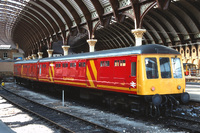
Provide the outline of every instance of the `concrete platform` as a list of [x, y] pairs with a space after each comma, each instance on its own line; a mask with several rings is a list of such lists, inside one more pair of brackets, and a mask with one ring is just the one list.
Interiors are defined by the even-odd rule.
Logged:
[[193, 101], [200, 102], [200, 84], [198, 83], [186, 83], [186, 92], [188, 92], [190, 96], [190, 100]]
[[0, 120], [0, 133], [17, 133], [12, 130], [5, 124]]
[[185, 76], [186, 82], [189, 82], [200, 83], [200, 77], [194, 76]]

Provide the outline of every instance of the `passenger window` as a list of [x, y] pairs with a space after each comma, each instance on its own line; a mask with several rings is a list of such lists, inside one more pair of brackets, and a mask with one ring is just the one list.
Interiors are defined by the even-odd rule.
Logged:
[[110, 62], [108, 61], [101, 61], [100, 64], [101, 67], [106, 67], [110, 66]]
[[119, 60], [115, 60], [114, 66], [119, 66]]
[[79, 67], [85, 67], [85, 62], [79, 62]]
[[120, 60], [120, 66], [126, 66], [126, 64], [125, 60]]
[[131, 65], [131, 76], [136, 76], [136, 62], [132, 62]]
[[156, 58], [145, 58], [146, 73], [147, 78], [149, 79], [153, 79], [158, 78], [158, 74], [157, 63]]
[[70, 67], [76, 67], [76, 63], [70, 63]]
[[182, 78], [182, 74], [181, 63], [180, 58], [171, 58], [172, 62], [172, 63], [173, 77], [176, 78]]
[[126, 66], [126, 61], [124, 60], [115, 60], [114, 66]]
[[169, 58], [160, 58], [160, 65], [161, 77], [164, 78], [171, 78], [171, 70], [170, 67], [171, 69], [170, 64]]

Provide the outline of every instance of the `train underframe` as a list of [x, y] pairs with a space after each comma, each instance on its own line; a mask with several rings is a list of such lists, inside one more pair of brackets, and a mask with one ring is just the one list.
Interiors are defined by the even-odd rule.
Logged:
[[16, 82], [21, 84], [22, 83], [30, 86], [31, 87], [40, 86], [40, 87], [45, 85], [48, 89], [55, 89], [57, 88], [66, 90], [67, 93], [76, 93], [76, 96], [86, 100], [96, 99], [101, 100], [103, 104], [109, 108], [111, 110], [120, 109], [129, 110], [134, 113], [153, 117], [157, 117], [161, 115], [170, 115], [175, 108], [180, 104], [184, 104], [188, 103], [190, 98], [188, 93], [185, 92], [180, 94], [160, 95], [159, 94], [153, 95], [144, 95], [146, 96], [128, 94], [98, 90], [83, 88], [73, 87], [61, 85], [57, 85], [49, 83], [43, 83], [25, 79], [16, 77]]

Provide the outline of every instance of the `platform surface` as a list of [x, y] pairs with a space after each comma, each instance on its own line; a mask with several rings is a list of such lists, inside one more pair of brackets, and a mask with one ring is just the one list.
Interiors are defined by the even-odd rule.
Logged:
[[0, 133], [17, 133], [12, 130], [5, 124], [0, 120]]
[[186, 85], [186, 92], [188, 92], [190, 96], [190, 100], [193, 101], [195, 101], [200, 102], [200, 83], [195, 83], [187, 82]]

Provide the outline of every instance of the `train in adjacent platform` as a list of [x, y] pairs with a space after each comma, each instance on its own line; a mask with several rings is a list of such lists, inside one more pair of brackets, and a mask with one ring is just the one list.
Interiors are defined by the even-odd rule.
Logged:
[[158, 116], [162, 113], [170, 112], [175, 104], [186, 103], [189, 101], [189, 94], [185, 92], [185, 81], [183, 65], [180, 53], [173, 49], [157, 44], [148, 44], [140, 46], [121, 48], [110, 50], [106, 50], [94, 52], [77, 54], [58, 57], [45, 58], [32, 60], [19, 61], [14, 64], [14, 74], [16, 81], [20, 83], [22, 82], [27, 83], [38, 84], [47, 83], [51, 85], [56, 84], [64, 86], [66, 89], [72, 86], [79, 88], [77, 92], [81, 98], [89, 99], [92, 97], [97, 97], [101, 98], [103, 102], [109, 105], [113, 105], [130, 108], [133, 112], [143, 112], [151, 116]]

